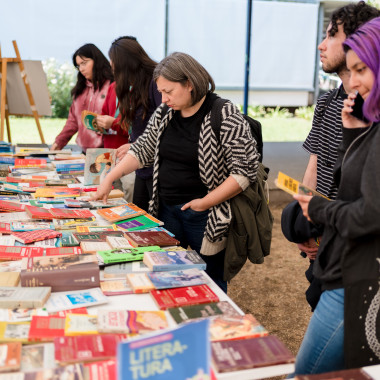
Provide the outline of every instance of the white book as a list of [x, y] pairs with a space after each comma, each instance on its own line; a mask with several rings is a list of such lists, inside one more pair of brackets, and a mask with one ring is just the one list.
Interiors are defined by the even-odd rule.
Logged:
[[41, 343], [43, 344], [24, 345], [22, 346], [21, 359], [21, 366], [20, 371], [25, 373], [50, 369], [57, 367], [57, 364], [55, 360], [54, 343]]
[[75, 291], [65, 292], [58, 292], [52, 293], [50, 297], [47, 301], [45, 305], [45, 309], [50, 313], [66, 310], [84, 307], [94, 306], [96, 305], [108, 303], [108, 299], [103, 293], [100, 288], [91, 288], [93, 289]]
[[51, 287], [0, 287], [0, 308], [33, 308], [42, 307], [45, 303], [49, 296], [51, 292]]
[[15, 221], [24, 221], [31, 220], [31, 219], [27, 213], [23, 211], [21, 212], [14, 212], [4, 213], [0, 214], [0, 222], [4, 222], [9, 223]]
[[107, 243], [113, 248], [111, 249], [128, 248], [133, 248], [135, 247], [131, 245], [127, 239], [123, 237], [113, 236], [108, 236], [106, 237]]
[[3, 235], [1, 236], [0, 237], [0, 245], [7, 246], [14, 246], [15, 244], [15, 237], [14, 237], [11, 235]]

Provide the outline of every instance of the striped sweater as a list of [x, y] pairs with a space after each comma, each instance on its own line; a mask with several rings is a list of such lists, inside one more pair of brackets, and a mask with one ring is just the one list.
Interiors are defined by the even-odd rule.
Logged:
[[[258, 163], [258, 154], [256, 148], [256, 142], [253, 138], [249, 126], [235, 105], [227, 101], [222, 110], [222, 118], [219, 143], [212, 129], [210, 121], [211, 111], [206, 115], [202, 123], [199, 139], [198, 152], [200, 178], [210, 192], [224, 182], [230, 175], [235, 178], [243, 190], [251, 183], [255, 182]], [[173, 116], [175, 111], [171, 109], [161, 119], [162, 104], [152, 116], [144, 133], [131, 147], [129, 153], [137, 159], [141, 167], [153, 165], [153, 195], [148, 212], [157, 217], [159, 204], [158, 190], [159, 148], [162, 134]], [[227, 232], [232, 217], [229, 200], [210, 208], [209, 214], [201, 249], [201, 253], [205, 255], [213, 255], [225, 248]]]

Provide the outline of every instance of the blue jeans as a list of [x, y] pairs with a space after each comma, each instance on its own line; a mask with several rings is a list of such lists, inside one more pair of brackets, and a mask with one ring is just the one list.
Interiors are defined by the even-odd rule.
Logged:
[[227, 282], [223, 280], [225, 250], [210, 256], [200, 254], [200, 251], [208, 217], [208, 211], [198, 212], [189, 208], [183, 211], [180, 208], [185, 204], [175, 205], [169, 205], [161, 201], [160, 204], [158, 218], [164, 223], [164, 227], [175, 235], [176, 239], [180, 241], [180, 245], [185, 248], [189, 246], [198, 253], [206, 263], [206, 272], [212, 279], [223, 291], [227, 293]]
[[[343, 350], [344, 332], [344, 289], [343, 288], [323, 292], [310, 321], [302, 343], [296, 358], [295, 369], [295, 375], [308, 374], [315, 374], [340, 370], [344, 369], [344, 354]], [[293, 378], [294, 374], [288, 376]]]

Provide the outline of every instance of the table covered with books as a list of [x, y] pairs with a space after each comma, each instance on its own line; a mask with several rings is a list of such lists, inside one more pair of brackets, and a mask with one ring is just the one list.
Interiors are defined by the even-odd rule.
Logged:
[[90, 149], [86, 156], [68, 150], [49, 152], [45, 147], [17, 146], [1, 143], [0, 148], [0, 325], [0, 379], [65, 378], [84, 379], [129, 379], [253, 379], [275, 376], [292, 372], [294, 357], [278, 338], [270, 334], [253, 315], [245, 315], [237, 306], [204, 272], [205, 264], [196, 251], [183, 248], [163, 223], [124, 199], [121, 191], [113, 189], [107, 202], [91, 201], [91, 194], [96, 190], [99, 179], [89, 169], [101, 155], [115, 153], [110, 149]]

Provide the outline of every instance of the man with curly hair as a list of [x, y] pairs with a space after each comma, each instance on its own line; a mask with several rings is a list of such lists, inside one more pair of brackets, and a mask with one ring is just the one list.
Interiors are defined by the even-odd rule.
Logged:
[[[363, 1], [356, 3], [351, 3], [334, 11], [326, 31], [326, 37], [318, 46], [323, 71], [327, 73], [336, 73], [342, 81], [341, 86], [324, 94], [318, 99], [313, 119], [312, 128], [302, 147], [310, 154], [309, 162], [306, 169], [303, 182], [307, 186], [316, 190], [331, 199], [336, 199], [337, 189], [333, 177], [333, 170], [338, 154], [338, 148], [342, 139], [342, 126], [341, 113], [343, 106], [343, 101], [350, 90], [349, 85], [350, 74], [346, 66], [346, 59], [342, 43], [362, 25], [372, 19], [380, 16], [380, 10], [367, 4]], [[282, 220], [282, 227], [285, 237], [298, 244], [302, 256], [310, 258], [310, 266], [305, 274], [311, 285], [306, 292], [306, 297], [313, 311], [317, 304], [321, 293], [319, 281], [315, 279], [312, 273], [314, 260], [318, 250], [318, 236], [321, 231], [309, 225], [299, 209], [297, 202], [293, 202], [284, 209]]]

